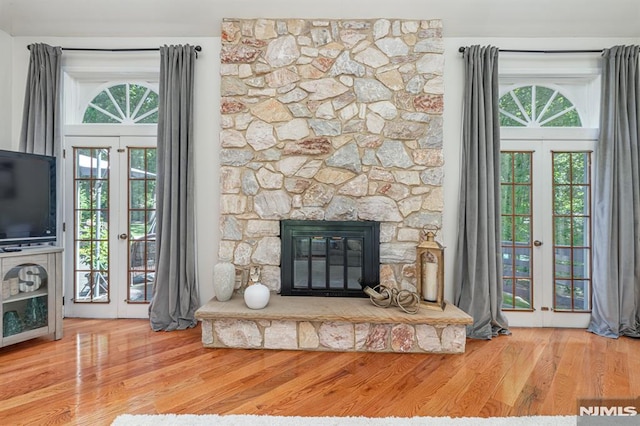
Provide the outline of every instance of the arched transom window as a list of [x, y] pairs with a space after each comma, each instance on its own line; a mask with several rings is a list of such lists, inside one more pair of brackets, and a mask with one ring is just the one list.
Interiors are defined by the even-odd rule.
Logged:
[[582, 122], [579, 114], [574, 104], [558, 90], [549, 87], [537, 85], [528, 85], [513, 89], [501, 96], [499, 101], [500, 123], [502, 127], [527, 127], [531, 128], [544, 127], [582, 127]]
[[90, 101], [84, 113], [82, 123], [98, 123], [103, 124], [107, 123], [118, 124], [155, 124], [158, 120], [158, 94], [149, 87], [141, 84], [129, 83], [123, 83], [110, 86], [104, 89]]

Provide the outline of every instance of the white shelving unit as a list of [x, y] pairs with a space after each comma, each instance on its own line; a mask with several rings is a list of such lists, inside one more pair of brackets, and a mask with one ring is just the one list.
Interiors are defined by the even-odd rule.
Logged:
[[35, 248], [26, 247], [19, 251], [9, 252], [0, 252], [0, 276], [2, 287], [0, 297], [0, 325], [2, 325], [2, 333], [0, 337], [0, 347], [6, 346], [38, 337], [50, 335], [56, 340], [62, 338], [62, 247], [46, 246]]

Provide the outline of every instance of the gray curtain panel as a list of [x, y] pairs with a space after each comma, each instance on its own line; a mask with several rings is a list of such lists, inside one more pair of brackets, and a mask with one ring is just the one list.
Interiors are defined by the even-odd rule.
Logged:
[[599, 335], [616, 338], [622, 335], [640, 337], [640, 169], [639, 143], [640, 125], [639, 120], [640, 93], [639, 58], [640, 46], [616, 46], [603, 52], [603, 58], [600, 135], [595, 154], [594, 214], [593, 246], [593, 303], [591, 319], [588, 330]]
[[163, 330], [168, 331], [196, 326], [195, 312], [199, 305], [195, 263], [194, 210], [193, 105], [194, 70], [196, 51], [194, 45], [164, 46], [160, 48], [161, 63], [160, 72], [157, 162], [157, 197], [156, 274], [150, 308], [150, 318], [151, 328], [156, 331]]
[[23, 152], [56, 156], [60, 149], [60, 89], [61, 61], [62, 49], [58, 47], [53, 47], [46, 44], [39, 43], [29, 45], [30, 57], [24, 102], [22, 128], [19, 143], [19, 150]]
[[502, 274], [500, 208], [500, 144], [498, 100], [498, 48], [472, 46], [465, 49], [463, 59], [465, 63], [465, 83], [463, 105], [462, 171], [459, 203], [458, 236], [454, 275], [455, 305], [473, 317], [473, 324], [467, 327], [467, 337], [483, 339], [490, 339], [499, 333], [508, 334], [508, 323], [501, 310], [502, 300]]

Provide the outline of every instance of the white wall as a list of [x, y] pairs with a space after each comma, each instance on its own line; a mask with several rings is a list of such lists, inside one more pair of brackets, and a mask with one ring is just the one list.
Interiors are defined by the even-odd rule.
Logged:
[[[207, 302], [212, 296], [211, 282], [213, 266], [217, 261], [217, 249], [220, 238], [218, 225], [220, 217], [217, 196], [219, 192], [219, 124], [220, 109], [219, 65], [220, 38], [165, 38], [159, 39], [137, 38], [133, 39], [103, 38], [14, 38], [12, 87], [23, 88], [28, 65], [28, 44], [34, 42], [44, 42], [65, 47], [154, 47], [162, 44], [181, 43], [199, 44], [204, 48], [197, 62], [195, 103], [196, 177], [196, 199], [198, 266], [201, 302]], [[490, 44], [503, 49], [600, 49], [619, 44], [638, 44], [640, 39], [514, 39], [447, 38], [445, 42], [445, 88], [444, 127], [443, 131], [445, 164], [443, 233], [443, 242], [446, 248], [446, 272], [445, 297], [451, 301], [453, 297], [452, 273], [457, 235], [457, 216], [460, 170], [460, 151], [463, 81], [464, 70], [462, 56], [458, 51], [459, 47], [477, 44], [484, 45]], [[15, 111], [22, 111], [23, 90], [14, 90], [11, 108]], [[20, 128], [21, 114], [14, 114], [12, 121], [13, 139], [17, 141]], [[528, 55], [526, 61], [543, 62], [554, 60], [553, 55]], [[504, 54], [500, 56], [502, 63], [515, 63], [514, 54]], [[3, 38], [0, 33], [0, 53], [3, 53]], [[597, 64], [597, 54], [590, 60]], [[0, 94], [4, 87], [0, 80]], [[4, 114], [0, 114], [0, 125], [3, 119]], [[4, 66], [0, 64], [0, 75]]]
[[11, 102], [12, 96], [12, 38], [6, 32], [0, 31], [0, 66], [0, 149], [12, 149], [11, 139], [12, 131], [12, 104]]

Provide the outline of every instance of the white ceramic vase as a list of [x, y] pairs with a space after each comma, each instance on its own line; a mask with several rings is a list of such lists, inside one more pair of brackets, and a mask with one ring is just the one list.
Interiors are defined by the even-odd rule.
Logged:
[[255, 283], [250, 285], [245, 289], [244, 296], [245, 303], [249, 309], [261, 309], [267, 306], [270, 298], [270, 292], [267, 286], [266, 286], [261, 283]]
[[220, 301], [228, 301], [232, 296], [235, 284], [235, 266], [231, 263], [223, 262], [215, 265], [214, 268], [214, 275], [213, 286], [216, 299]]

